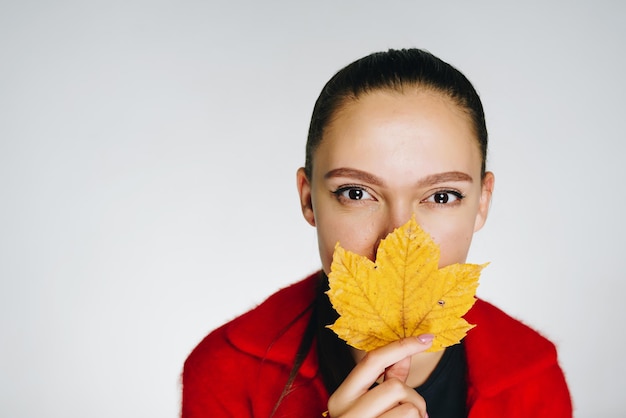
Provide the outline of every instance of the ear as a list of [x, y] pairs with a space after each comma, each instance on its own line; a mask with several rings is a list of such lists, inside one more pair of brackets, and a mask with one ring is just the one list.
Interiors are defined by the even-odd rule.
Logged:
[[491, 172], [486, 172], [482, 182], [481, 196], [480, 198], [478, 210], [475, 221], [474, 232], [480, 230], [484, 225], [486, 221], [488, 214], [492, 198], [494, 188], [495, 180], [495, 175]]
[[306, 220], [310, 225], [315, 226], [315, 218], [312, 204], [311, 189], [311, 184], [305, 172], [304, 168], [300, 167], [297, 172], [297, 186], [300, 199], [301, 208], [303, 215]]

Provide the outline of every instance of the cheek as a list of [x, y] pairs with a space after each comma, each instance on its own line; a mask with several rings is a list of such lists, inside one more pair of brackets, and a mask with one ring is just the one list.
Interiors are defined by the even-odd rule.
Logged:
[[324, 271], [328, 274], [329, 273], [335, 246], [338, 241], [343, 248], [357, 254], [368, 257], [373, 260], [374, 256], [374, 249], [377, 240], [376, 235], [372, 233], [372, 228], [365, 223], [357, 222], [349, 222], [349, 219], [339, 219], [334, 218], [327, 220], [323, 218], [318, 218], [317, 230], [319, 251]]
[[465, 263], [472, 239], [473, 235], [473, 226], [466, 222], [461, 225], [450, 223], [443, 225], [432, 232], [424, 225], [424, 229], [429, 232], [435, 241], [440, 247], [440, 268], [449, 265], [457, 263]]
[[440, 267], [442, 267], [457, 263], [465, 263], [466, 261], [472, 239], [472, 234], [470, 233], [462, 236], [455, 236], [451, 241], [447, 241], [441, 245], [441, 250]]

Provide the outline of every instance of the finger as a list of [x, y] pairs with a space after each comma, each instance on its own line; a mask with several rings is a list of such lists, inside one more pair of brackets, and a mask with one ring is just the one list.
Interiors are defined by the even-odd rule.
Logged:
[[402, 382], [394, 378], [384, 382], [369, 391], [360, 397], [349, 406], [349, 411], [340, 411], [334, 414], [331, 411], [331, 416], [354, 417], [378, 417], [384, 414], [391, 414], [388, 416], [405, 416], [397, 414], [403, 411], [409, 413], [409, 417], [414, 416], [423, 417], [426, 412], [426, 404], [424, 399], [413, 389], [409, 387]]
[[386, 380], [394, 378], [399, 380], [404, 383], [405, 383], [410, 370], [411, 360], [410, 356], [403, 359], [392, 365], [385, 370], [384, 376], [384, 380]]
[[394, 408], [379, 416], [379, 418], [428, 418], [427, 412], [423, 411], [423, 412], [416, 408], [411, 404], [405, 403]]
[[371, 386], [385, 371], [390, 366], [420, 352], [427, 350], [432, 344], [433, 335], [424, 335], [417, 337], [412, 337], [393, 342], [383, 347], [371, 351], [359, 362], [337, 390], [333, 394], [329, 400], [329, 409], [333, 406], [337, 407], [337, 412], [341, 412], [361, 396], [366, 393]]
[[[407, 379], [410, 371], [411, 360], [410, 356], [393, 364], [385, 370], [384, 379], [396, 378], [405, 383]], [[424, 334], [417, 337], [420, 342], [424, 344], [427, 344], [433, 340], [434, 336], [430, 334]]]
[[371, 386], [385, 371], [390, 366], [406, 358], [418, 353], [426, 350], [431, 346], [432, 338], [422, 338], [420, 341], [419, 337], [411, 337], [396, 341], [367, 353], [348, 376], [338, 390], [342, 389], [341, 395], [351, 399], [355, 399], [367, 391]]

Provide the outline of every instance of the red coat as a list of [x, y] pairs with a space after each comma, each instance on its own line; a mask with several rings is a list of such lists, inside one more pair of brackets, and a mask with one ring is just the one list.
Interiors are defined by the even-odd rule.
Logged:
[[[293, 359], [309, 317], [308, 313], [301, 315], [314, 298], [317, 274], [276, 293], [259, 306], [210, 333], [191, 353], [184, 365], [182, 395], [182, 418], [219, 417], [269, 417], [282, 391], [293, 363]], [[486, 302], [479, 300], [465, 317], [469, 322], [478, 325], [464, 338], [468, 368], [468, 402], [470, 418], [494, 417], [519, 418], [535, 417], [568, 418], [572, 416], [571, 400], [564, 376], [558, 364], [554, 345], [534, 331]], [[328, 394], [317, 372], [317, 358], [314, 346], [301, 367], [293, 389], [283, 400], [274, 417], [320, 417], [327, 407]]]

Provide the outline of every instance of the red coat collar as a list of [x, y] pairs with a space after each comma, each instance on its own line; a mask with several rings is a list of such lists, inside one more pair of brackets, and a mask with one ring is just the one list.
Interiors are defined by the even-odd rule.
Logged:
[[[305, 279], [275, 293], [259, 306], [231, 322], [226, 331], [227, 337], [235, 347], [260, 359], [289, 366], [293, 364], [295, 355], [301, 339], [307, 325], [320, 274], [316, 273]], [[312, 378], [317, 374], [317, 356], [307, 356], [299, 372], [305, 377]]]
[[[491, 396], [557, 363], [556, 350], [552, 343], [527, 326], [509, 316], [489, 303], [479, 299], [465, 317], [469, 322], [478, 325], [469, 332], [464, 341], [467, 355], [470, 388], [486, 396]], [[308, 321], [319, 277], [317, 273], [303, 280], [283, 289], [271, 296], [262, 304], [231, 322], [226, 331], [229, 340], [238, 349], [261, 359], [289, 366], [293, 364], [295, 353]], [[317, 374], [317, 356], [307, 356], [299, 372], [305, 377], [312, 378]]]
[[552, 343], [532, 329], [485, 301], [478, 299], [473, 307], [465, 316], [466, 321], [478, 325], [469, 332], [464, 341], [468, 360], [468, 372], [470, 385], [484, 396], [494, 395], [544, 370], [557, 364], [557, 354], [556, 349]]

